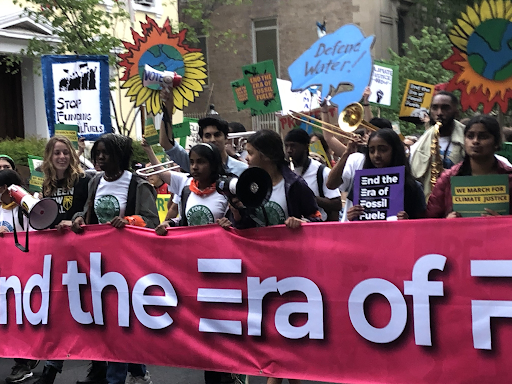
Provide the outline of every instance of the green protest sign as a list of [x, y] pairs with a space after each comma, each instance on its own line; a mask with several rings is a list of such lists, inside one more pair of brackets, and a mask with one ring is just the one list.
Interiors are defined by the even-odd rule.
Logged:
[[28, 155], [28, 163], [30, 171], [29, 190], [33, 192], [41, 192], [44, 176], [43, 172], [41, 170], [41, 166], [43, 162], [43, 158], [36, 156]]
[[174, 123], [172, 127], [174, 136], [176, 138], [186, 137], [191, 135], [191, 123], [197, 123], [198, 119], [184, 117], [182, 123], [175, 124]]
[[55, 124], [54, 127], [56, 136], [62, 136], [66, 137], [70, 140], [72, 144], [75, 149], [78, 149], [78, 126], [76, 125], [59, 124]]
[[148, 116], [145, 121], [144, 133], [144, 137], [149, 145], [154, 145], [159, 143], [159, 131], [156, 130], [154, 122], [153, 116]]
[[459, 176], [451, 177], [451, 189], [452, 195], [453, 211], [460, 213], [464, 217], [475, 217], [480, 216], [485, 212], [485, 208], [491, 209], [502, 215], [509, 214], [509, 190], [508, 175], [504, 174], [500, 175], [468, 176]]
[[278, 88], [275, 68], [272, 60], [260, 62], [241, 67], [244, 75], [244, 80], [247, 90], [248, 101], [247, 105], [251, 110], [251, 116], [266, 114], [282, 110], [281, 102]]
[[238, 111], [249, 108], [248, 101], [248, 96], [247, 87], [244, 79], [240, 79], [234, 81], [230, 83], [232, 88], [236, 106]]

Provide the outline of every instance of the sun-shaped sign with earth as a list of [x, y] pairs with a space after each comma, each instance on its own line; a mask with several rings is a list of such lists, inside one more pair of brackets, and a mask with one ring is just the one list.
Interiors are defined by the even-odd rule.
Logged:
[[200, 50], [192, 48], [183, 43], [186, 35], [186, 29], [176, 34], [172, 33], [169, 19], [168, 18], [161, 29], [154, 20], [146, 16], [146, 23], [141, 22], [142, 36], [132, 29], [133, 43], [122, 41], [128, 52], [118, 55], [122, 59], [119, 65], [125, 68], [125, 72], [121, 80], [125, 82], [121, 87], [128, 90], [127, 95], [137, 108], [145, 103], [147, 112], [155, 115], [162, 110], [158, 85], [143, 86], [142, 80], [144, 69], [146, 64], [159, 71], [173, 71], [182, 76], [181, 85], [173, 89], [174, 104], [175, 108], [180, 110], [192, 103], [202, 90], [207, 77], [204, 57]]
[[506, 111], [508, 106], [508, 99], [512, 98], [512, 2], [500, 0], [485, 0], [480, 5], [476, 4], [472, 7], [468, 6], [466, 10], [449, 33], [449, 37], [454, 46], [452, 56], [442, 63], [444, 68], [455, 72], [455, 76], [451, 79], [446, 88], [450, 91], [461, 90], [461, 103], [463, 110], [471, 109], [476, 111], [479, 104], [483, 105], [484, 113], [489, 113], [497, 102], [500, 106], [502, 111]]

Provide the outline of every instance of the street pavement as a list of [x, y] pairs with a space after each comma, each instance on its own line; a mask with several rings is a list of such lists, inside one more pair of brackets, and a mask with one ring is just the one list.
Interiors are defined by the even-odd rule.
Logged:
[[[204, 378], [203, 371], [190, 369], [158, 366], [148, 366], [153, 384], [204, 384]], [[77, 380], [85, 378], [89, 364], [89, 361], [65, 361], [62, 374], [58, 374], [54, 384], [75, 384]], [[11, 368], [14, 364], [13, 359], [0, 359], [0, 384], [5, 384], [4, 379], [11, 373]], [[33, 384], [40, 376], [43, 370], [44, 362], [43, 361], [33, 370], [34, 374], [33, 377], [23, 382], [25, 384]], [[265, 384], [267, 378], [251, 376], [249, 382], [251, 384]], [[303, 384], [318, 384], [321, 382], [312, 382], [304, 381]]]

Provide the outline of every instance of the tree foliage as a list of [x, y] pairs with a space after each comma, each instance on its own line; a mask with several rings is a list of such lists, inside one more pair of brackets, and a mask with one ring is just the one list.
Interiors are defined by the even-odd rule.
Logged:
[[[452, 54], [451, 43], [446, 35], [440, 28], [428, 27], [424, 27], [419, 38], [412, 36], [409, 39], [409, 43], [404, 43], [402, 48], [404, 53], [402, 56], [390, 49], [391, 59], [386, 62], [399, 66], [399, 100], [401, 101], [404, 93], [407, 80], [414, 80], [434, 85], [449, 81], [453, 75], [453, 73], [444, 69], [440, 64]], [[404, 135], [418, 133], [424, 128], [418, 128], [413, 124], [401, 122], [401, 130]], [[382, 109], [382, 116], [393, 121], [398, 121], [398, 112]]]
[[192, 0], [182, 1], [178, 0], [178, 9], [180, 20], [180, 29], [188, 28], [187, 40], [192, 43], [197, 42], [197, 36], [211, 36], [215, 38], [217, 46], [223, 44], [230, 49], [236, 49], [233, 43], [239, 36], [229, 28], [221, 30], [214, 30], [211, 18], [215, 11], [223, 6], [251, 4], [251, 0]]

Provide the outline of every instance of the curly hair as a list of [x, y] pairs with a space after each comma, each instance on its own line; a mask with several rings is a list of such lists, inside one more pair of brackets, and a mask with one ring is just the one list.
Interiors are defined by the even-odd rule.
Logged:
[[63, 136], [52, 136], [46, 145], [44, 155], [43, 162], [41, 166], [41, 170], [44, 174], [43, 187], [43, 196], [50, 196], [57, 190], [57, 173], [52, 161], [52, 158], [55, 145], [59, 142], [65, 144], [70, 154], [70, 163], [64, 174], [65, 182], [65, 187], [67, 190], [72, 189], [79, 177], [84, 177], [84, 172], [81, 167], [79, 158], [69, 139]]

